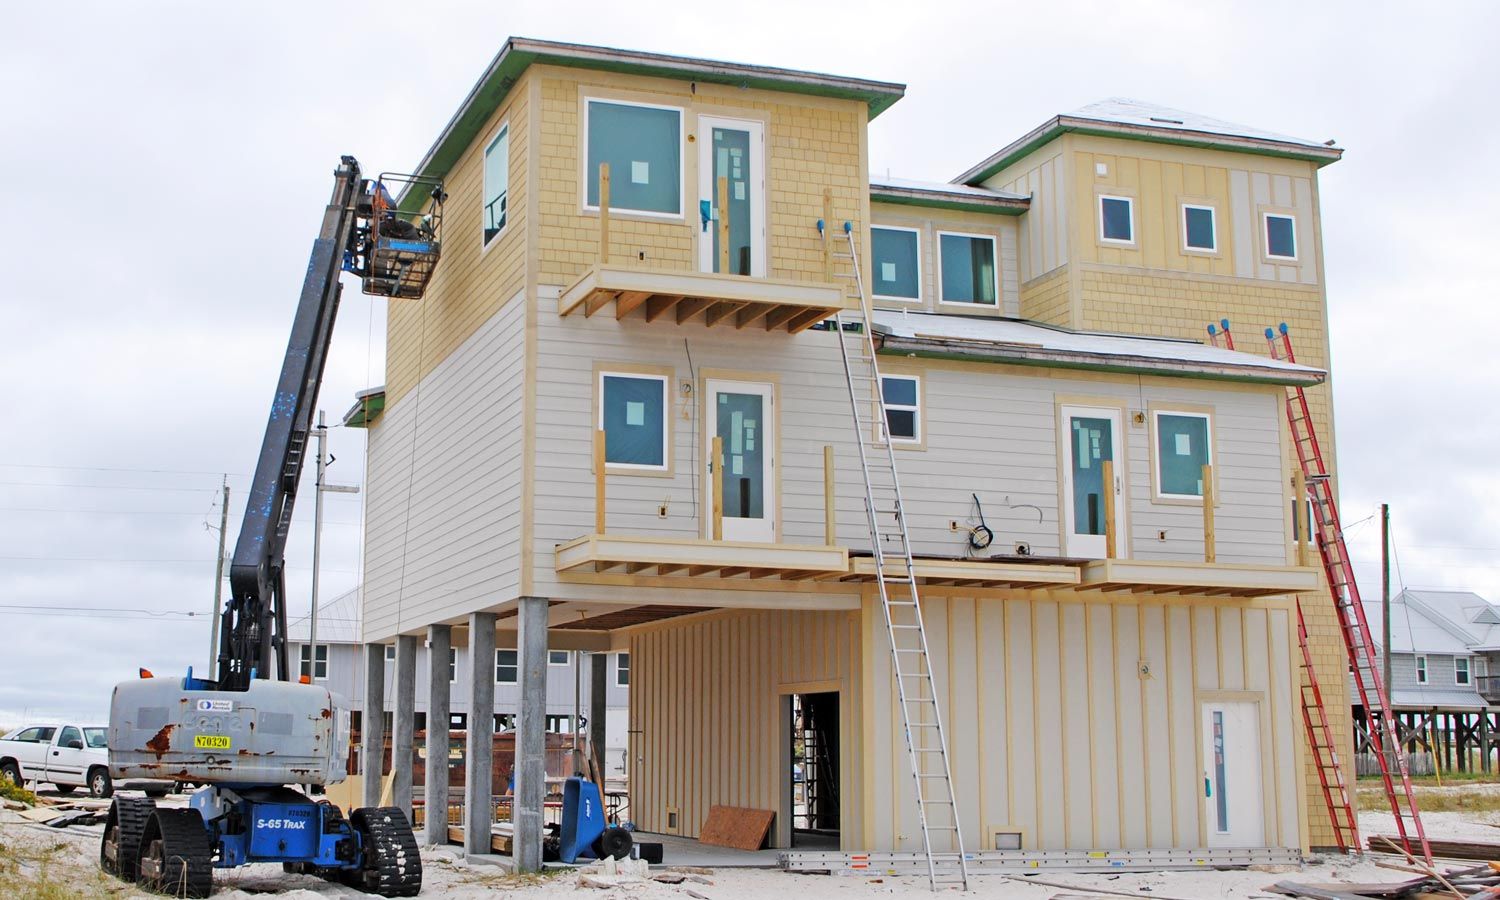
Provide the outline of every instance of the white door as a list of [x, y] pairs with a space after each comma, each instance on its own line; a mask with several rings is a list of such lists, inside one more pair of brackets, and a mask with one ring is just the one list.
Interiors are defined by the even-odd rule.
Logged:
[[1259, 705], [1250, 701], [1204, 702], [1202, 709], [1203, 757], [1204, 761], [1203, 792], [1208, 847], [1260, 847], [1265, 845], [1264, 829]]
[[727, 178], [727, 216], [729, 223], [729, 255], [728, 273], [761, 277], [766, 275], [765, 228], [764, 125], [758, 122], [700, 116], [698, 120], [699, 224], [698, 261], [700, 272], [720, 272], [718, 179]]
[[[1065, 406], [1061, 408], [1060, 439], [1064, 447], [1063, 461], [1065, 556], [1102, 559], [1106, 556], [1105, 518], [1106, 506], [1104, 492], [1108, 490], [1114, 493], [1114, 522], [1116, 557], [1128, 557], [1128, 543], [1125, 529], [1124, 458], [1120, 410], [1116, 408]], [[1114, 461], [1113, 484], [1105, 486], [1102, 467], [1104, 461]]]
[[722, 439], [723, 467], [722, 490], [722, 535], [724, 540], [773, 542], [775, 537], [774, 422], [774, 390], [771, 384], [708, 380], [706, 395], [705, 459], [711, 462], [705, 473], [707, 478], [705, 528], [706, 536], [712, 537], [712, 439], [716, 436]]
[[92, 757], [87, 751], [82, 732], [78, 727], [69, 725], [62, 728], [53, 745], [49, 748], [46, 764], [48, 778], [54, 783], [82, 784], [84, 777], [84, 770]]

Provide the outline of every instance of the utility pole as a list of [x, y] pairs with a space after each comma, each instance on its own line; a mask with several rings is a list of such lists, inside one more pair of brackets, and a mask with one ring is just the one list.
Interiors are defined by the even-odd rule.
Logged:
[[1380, 511], [1381, 523], [1382, 598], [1383, 656], [1383, 673], [1385, 689], [1389, 699], [1392, 688], [1392, 659], [1391, 646], [1392, 642], [1389, 534], [1389, 505], [1382, 502]]
[[230, 491], [225, 474], [222, 485], [221, 515], [216, 566], [216, 577], [214, 591], [214, 610], [211, 622], [211, 636], [209, 670], [211, 677], [216, 676], [216, 671], [222, 600], [223, 571], [225, 559], [227, 527], [227, 515]]
[[326, 468], [335, 460], [326, 453], [327, 428], [324, 411], [320, 410], [314, 433], [317, 444], [315, 515], [311, 588], [310, 632], [308, 644], [309, 676], [315, 675], [316, 669], [317, 630], [321, 544], [321, 536], [323, 521], [323, 496], [325, 492], [348, 493], [359, 493], [359, 487], [350, 485], [330, 485], [325, 482]]

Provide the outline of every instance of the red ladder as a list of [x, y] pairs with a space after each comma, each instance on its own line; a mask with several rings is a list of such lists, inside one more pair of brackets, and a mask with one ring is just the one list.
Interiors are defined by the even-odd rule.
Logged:
[[[1351, 675], [1367, 718], [1370, 744], [1379, 766], [1383, 787], [1390, 803], [1401, 844], [1409, 855], [1419, 855], [1431, 864], [1432, 856], [1412, 789], [1407, 763], [1382, 680], [1375, 646], [1356, 583], [1328, 473], [1314, 429], [1304, 389], [1297, 385], [1287, 389], [1286, 408], [1291, 433], [1311, 500], [1314, 537], [1323, 563], [1348, 655]], [[1283, 322], [1279, 328], [1281, 347], [1272, 328], [1265, 331], [1272, 358], [1296, 363], [1287, 325]], [[1332, 767], [1350, 823], [1353, 815], [1334, 753]], [[1299, 606], [1299, 635], [1309, 676], [1311, 662]], [[1329, 736], [1320, 691], [1312, 687], [1312, 698]], [[1318, 771], [1333, 814], [1335, 795], [1330, 792], [1321, 759]], [[1304, 716], [1313, 732], [1307, 708], [1308, 690], [1304, 687]], [[1334, 814], [1335, 832], [1340, 831], [1339, 816]], [[1318, 741], [1312, 740], [1316, 755]], [[1352, 832], [1358, 849], [1357, 832]]]

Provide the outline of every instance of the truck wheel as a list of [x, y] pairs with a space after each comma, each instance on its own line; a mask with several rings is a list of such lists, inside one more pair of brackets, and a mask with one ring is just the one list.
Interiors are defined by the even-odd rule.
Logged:
[[140, 840], [139, 883], [151, 890], [177, 897], [207, 898], [212, 890], [213, 849], [208, 831], [198, 810], [189, 809], [156, 809], [147, 821]]
[[24, 787], [22, 775], [18, 765], [16, 763], [8, 761], [0, 764], [0, 777], [16, 787]]
[[96, 798], [106, 799], [112, 796], [113, 792], [112, 781], [108, 770], [103, 767], [93, 767], [88, 774], [88, 783], [90, 795]]
[[146, 821], [156, 808], [153, 800], [129, 797], [119, 797], [112, 802], [108, 815], [100, 853], [100, 863], [103, 870], [127, 882], [134, 882], [138, 876], [140, 840]]

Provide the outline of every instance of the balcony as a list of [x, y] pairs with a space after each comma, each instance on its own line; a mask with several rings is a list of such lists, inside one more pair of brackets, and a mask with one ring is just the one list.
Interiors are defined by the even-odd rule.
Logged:
[[797, 545], [614, 534], [590, 534], [555, 547], [555, 569], [560, 575], [607, 575], [721, 580], [732, 579], [755, 581], [802, 580], [831, 575], [840, 576], [849, 572], [848, 552], [842, 547]]
[[1474, 678], [1477, 691], [1486, 702], [1492, 704], [1500, 704], [1500, 676], [1488, 676], [1482, 675]]
[[650, 322], [671, 322], [681, 326], [698, 320], [707, 327], [724, 326], [798, 333], [854, 304], [836, 284], [628, 266], [600, 263], [591, 266], [559, 299], [559, 314], [564, 317], [580, 312], [587, 319], [613, 303], [616, 320], [632, 316]]
[[1317, 591], [1321, 585], [1319, 569], [1312, 567], [1126, 559], [1088, 560], [1080, 564], [1078, 590], [1109, 592], [1126, 591], [1136, 594], [1172, 594], [1208, 597], [1254, 598]]

